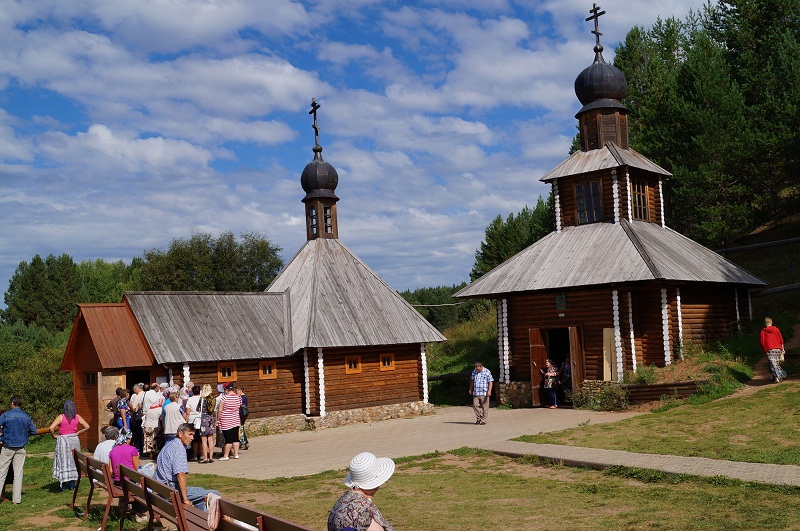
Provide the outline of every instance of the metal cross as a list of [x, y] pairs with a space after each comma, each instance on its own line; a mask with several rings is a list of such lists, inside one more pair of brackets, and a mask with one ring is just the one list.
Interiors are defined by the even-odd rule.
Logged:
[[607, 13], [604, 11], [599, 11], [601, 8], [594, 2], [593, 7], [590, 11], [593, 15], [587, 18], [586, 17], [586, 21], [594, 20], [594, 29], [591, 33], [595, 34], [596, 38], [596, 46], [600, 46], [600, 36], [603, 35], [599, 30], [598, 25], [598, 18]]
[[313, 114], [314, 120], [313, 118], [313, 123], [312, 127], [315, 131], [315, 145], [319, 145], [319, 127], [317, 123], [317, 111], [320, 107], [315, 98], [312, 98], [311, 111], [309, 111], [309, 114]]

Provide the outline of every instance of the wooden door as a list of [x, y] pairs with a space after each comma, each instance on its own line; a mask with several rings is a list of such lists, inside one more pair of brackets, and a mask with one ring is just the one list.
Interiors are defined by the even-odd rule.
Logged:
[[542, 331], [540, 328], [529, 329], [529, 343], [531, 374], [532, 396], [532, 406], [539, 406], [544, 404], [544, 391], [541, 384], [542, 380], [540, 369], [544, 367], [547, 356], [547, 352], [545, 344], [543, 340]]
[[582, 345], [581, 331], [579, 327], [569, 327], [570, 347], [570, 361], [572, 369], [572, 390], [578, 390], [584, 380], [584, 355]]

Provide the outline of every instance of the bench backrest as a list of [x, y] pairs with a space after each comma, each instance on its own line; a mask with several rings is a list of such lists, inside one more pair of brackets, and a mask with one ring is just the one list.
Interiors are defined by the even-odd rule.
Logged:
[[146, 498], [148, 507], [163, 520], [166, 520], [177, 527], [182, 527], [183, 523], [180, 518], [180, 513], [176, 512], [176, 507], [181, 504], [180, 496], [176, 490], [148, 476], [143, 476]]
[[314, 531], [309, 528], [282, 519], [238, 504], [224, 499], [218, 499], [218, 509], [220, 516], [218, 531], [242, 531], [249, 528], [241, 525], [240, 521], [261, 531]]
[[73, 455], [76, 466], [78, 473], [78, 478], [84, 477], [88, 476], [88, 466], [86, 462], [87, 455], [79, 451], [80, 450], [73, 449]]
[[143, 479], [144, 475], [134, 470], [123, 465], [119, 465], [120, 475], [120, 482], [124, 495], [130, 499], [132, 497], [141, 503], [146, 505], [147, 503]]
[[104, 463], [87, 455], [85, 459], [87, 467], [87, 476], [98, 486], [107, 490], [109, 490], [106, 477], [103, 468]]

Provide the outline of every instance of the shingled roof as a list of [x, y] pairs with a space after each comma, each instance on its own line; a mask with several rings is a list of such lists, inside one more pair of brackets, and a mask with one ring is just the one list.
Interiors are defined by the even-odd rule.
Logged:
[[453, 296], [458, 297], [489, 297], [508, 293], [653, 280], [664, 280], [730, 283], [762, 287], [765, 282], [717, 254], [675, 231], [652, 223], [623, 220], [619, 223], [598, 223], [565, 228], [559, 232], [551, 233], [487, 273]]
[[117, 369], [129, 367], [141, 367], [153, 365], [154, 356], [146, 342], [133, 314], [127, 304], [119, 303], [87, 304], [78, 304], [79, 309], [62, 362], [61, 370], [74, 370], [78, 350], [84, 334], [90, 334], [92, 344], [101, 365], [104, 369]]
[[179, 292], [129, 292], [124, 294], [123, 299], [130, 307], [158, 363], [177, 363], [247, 359], [265, 359], [287, 356], [295, 352], [291, 347], [291, 323], [289, 299], [287, 293]]
[[671, 176], [671, 173], [656, 164], [634, 150], [621, 148], [608, 141], [604, 147], [588, 151], [576, 151], [565, 160], [539, 180], [543, 182], [549, 182], [559, 178], [608, 169], [612, 169], [624, 166], [636, 168], [664, 176]]
[[307, 241], [272, 284], [267, 288], [267, 292], [281, 292], [289, 290], [292, 310], [292, 350], [310, 347], [330, 347], [384, 345], [445, 341], [445, 337], [343, 244], [339, 240], [321, 238]]

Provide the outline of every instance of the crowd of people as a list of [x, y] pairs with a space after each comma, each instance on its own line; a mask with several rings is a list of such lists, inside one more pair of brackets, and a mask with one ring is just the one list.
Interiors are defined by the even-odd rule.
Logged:
[[[134, 384], [131, 389], [117, 388], [115, 397], [105, 405], [112, 416], [108, 424], [101, 429], [103, 439], [94, 449], [93, 458], [112, 465], [115, 482], [119, 482], [119, 464], [147, 474], [179, 490], [183, 500], [205, 510], [204, 500], [209, 491], [187, 485], [188, 461], [192, 459], [202, 463], [213, 463], [215, 446], [219, 446], [220, 460], [239, 459], [239, 449], [247, 449], [246, 437], [243, 432], [249, 404], [243, 387], [228, 383], [218, 385], [216, 398], [210, 385], [197, 386], [187, 381], [182, 388], [159, 382]], [[14, 504], [21, 503], [23, 469], [29, 437], [38, 433], [29, 415], [22, 410], [22, 397], [12, 396], [9, 410], [0, 415], [0, 478], [13, 475], [12, 500]], [[89, 424], [78, 412], [74, 401], [66, 400], [60, 413], [49, 426], [48, 431], [56, 441], [51, 475], [61, 491], [74, 489], [78, 476], [72, 450], [81, 450], [79, 435], [91, 428]], [[142, 467], [142, 457], [149, 457], [156, 462], [149, 467]]]

